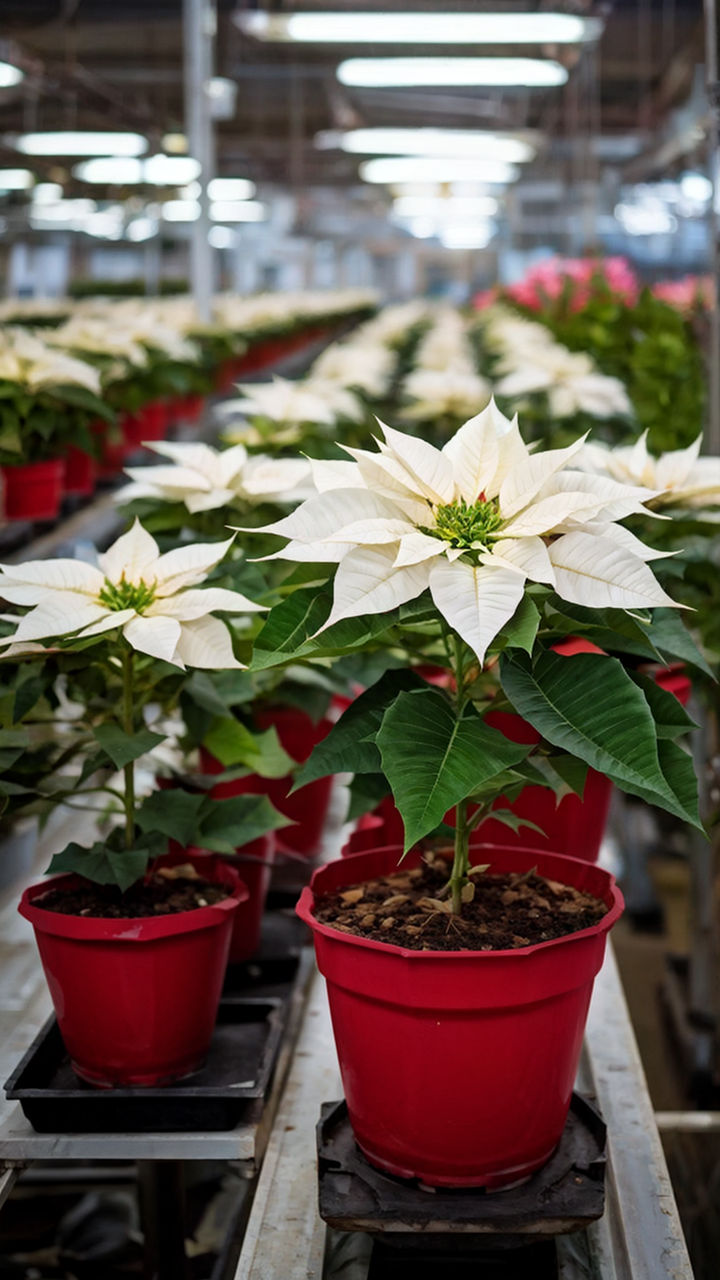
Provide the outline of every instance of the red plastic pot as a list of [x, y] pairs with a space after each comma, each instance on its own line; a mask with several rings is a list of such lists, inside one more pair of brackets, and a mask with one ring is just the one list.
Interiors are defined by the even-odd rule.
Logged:
[[260, 944], [261, 925], [271, 879], [275, 848], [275, 833], [270, 833], [238, 849], [232, 864], [237, 870], [248, 890], [248, 898], [241, 903], [234, 915], [228, 962], [232, 964], [249, 960], [256, 952]]
[[[201, 874], [232, 889], [231, 896], [216, 904], [172, 915], [112, 920], [61, 914], [42, 909], [42, 898], [52, 883], [77, 884], [78, 877], [65, 876], [30, 886], [21, 897], [19, 912], [32, 923], [60, 1030], [76, 1074], [97, 1087], [158, 1085], [174, 1081], [197, 1069], [205, 1059], [212, 1034], [228, 958], [234, 913], [248, 894], [236, 871], [217, 857], [202, 855]], [[181, 860], [193, 860], [192, 852], [183, 850]]]
[[[622, 912], [623, 900], [610, 874], [585, 862], [531, 850], [487, 845], [482, 856], [498, 872], [531, 870], [592, 893], [608, 904], [608, 913], [598, 924], [573, 935], [511, 951], [463, 952], [412, 951], [346, 934], [318, 922], [313, 914], [314, 896], [393, 871], [401, 848], [387, 848], [332, 862], [316, 870], [296, 909], [313, 931], [318, 964], [327, 981], [329, 1001], [348, 1110], [356, 1140], [371, 1163], [393, 1174], [438, 1186], [506, 1186], [526, 1177], [549, 1159], [564, 1129], [594, 978], [602, 964], [607, 933]], [[409, 854], [404, 866], [417, 865], [419, 852]]]
[[166, 404], [161, 401], [156, 401], [146, 405], [135, 414], [126, 414], [121, 422], [126, 450], [130, 452], [140, 448], [147, 441], [156, 441], [164, 439], [168, 429], [168, 412]]
[[653, 674], [656, 683], [663, 689], [671, 693], [676, 697], [683, 707], [687, 706], [692, 692], [692, 685], [685, 668], [684, 664], [678, 663], [664, 668], [656, 669]]
[[89, 453], [70, 445], [65, 458], [64, 485], [64, 493], [69, 496], [88, 496], [93, 493], [97, 476], [97, 468], [95, 460]]
[[63, 493], [64, 459], [53, 459], [47, 461], [2, 467], [4, 495], [3, 502], [5, 519], [9, 521], [55, 519], [59, 514]]
[[201, 394], [194, 394], [181, 397], [177, 406], [178, 417], [185, 422], [197, 422], [204, 412], [205, 400]]

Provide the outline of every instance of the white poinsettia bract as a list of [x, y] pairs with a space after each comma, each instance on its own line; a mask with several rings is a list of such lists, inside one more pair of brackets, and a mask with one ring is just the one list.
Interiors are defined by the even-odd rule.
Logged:
[[236, 591], [218, 587], [199, 587], [211, 570], [222, 560], [232, 541], [181, 546], [161, 555], [154, 539], [137, 520], [98, 560], [97, 566], [73, 559], [52, 559], [0, 566], [0, 596], [11, 604], [30, 607], [12, 634], [0, 642], [11, 647], [10, 652], [38, 652], [36, 642], [46, 640], [80, 640], [119, 629], [131, 648], [182, 668], [227, 669], [242, 666], [234, 657], [229, 629], [211, 613], [247, 613], [263, 608]]
[[164, 442], [146, 445], [160, 455], [170, 459], [170, 463], [125, 469], [132, 482], [116, 493], [116, 501], [124, 504], [139, 498], [161, 502], [182, 503], [191, 514], [237, 505], [251, 506], [268, 501], [283, 503], [300, 501], [311, 488], [309, 463], [302, 459], [275, 459], [259, 455], [251, 457], [241, 443], [221, 451], [205, 443], [182, 442]]
[[651, 504], [656, 509], [671, 507], [706, 509], [720, 507], [720, 460], [716, 457], [699, 457], [702, 440], [701, 435], [688, 447], [654, 456], [648, 451], [647, 430], [633, 445], [609, 447], [601, 444], [587, 444], [579, 453], [577, 465], [595, 475], [606, 475], [627, 484], [644, 484], [658, 491]]
[[313, 463], [314, 479], [319, 492], [287, 517], [264, 529], [290, 539], [276, 557], [303, 562], [337, 562], [333, 606], [324, 628], [346, 618], [386, 612], [429, 591], [440, 614], [483, 661], [489, 645], [515, 613], [528, 581], [550, 585], [566, 601], [589, 607], [638, 608], [673, 604], [646, 563], [658, 554], [615, 522], [642, 510], [655, 491], [572, 470], [570, 464], [584, 443], [582, 439], [565, 449], [532, 454], [520, 436], [517, 421], [509, 422], [492, 402], [484, 411], [465, 423], [441, 449], [383, 425], [377, 452], [346, 447], [352, 461]]

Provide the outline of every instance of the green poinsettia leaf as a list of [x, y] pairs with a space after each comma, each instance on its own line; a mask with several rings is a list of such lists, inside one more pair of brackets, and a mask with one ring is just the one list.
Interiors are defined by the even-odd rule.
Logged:
[[197, 841], [201, 847], [218, 853], [233, 854], [244, 846], [270, 832], [293, 824], [291, 820], [274, 808], [267, 796], [247, 794], [233, 797], [223, 800], [215, 800], [205, 797], [205, 809], [201, 817]]
[[540, 612], [529, 596], [525, 595], [520, 602], [512, 618], [502, 629], [492, 647], [497, 648], [519, 648], [531, 655], [540, 623]]
[[399, 692], [415, 689], [428, 689], [426, 682], [407, 668], [389, 670], [370, 688], [353, 701], [330, 732], [314, 749], [308, 760], [297, 773], [293, 791], [321, 777], [342, 772], [357, 774], [378, 773], [381, 767], [380, 753], [374, 739], [382, 723], [384, 714]]
[[545, 836], [546, 832], [540, 826], [528, 819], [520, 816], [509, 809], [502, 808], [488, 811], [478, 823], [476, 829], [481, 831], [484, 823], [490, 820], [498, 821], [516, 833], [523, 827]]
[[561, 786], [582, 798], [587, 780], [588, 766], [586, 762], [571, 755], [563, 754], [554, 754], [546, 757], [546, 766], [559, 778]]
[[354, 775], [349, 788], [350, 797], [346, 821], [354, 821], [366, 814], [372, 812], [383, 799], [390, 794], [390, 788], [383, 774], [379, 773], [364, 773]]
[[513, 743], [491, 727], [471, 708], [459, 721], [450, 703], [438, 690], [427, 687], [423, 690], [400, 693], [385, 714], [377, 738], [384, 772], [388, 779], [405, 827], [405, 852], [441, 823], [447, 811], [472, 794], [481, 786], [521, 761], [531, 749], [530, 745]]
[[697, 793], [689, 806], [686, 772], [682, 761], [672, 753], [666, 753], [661, 764], [656, 724], [648, 701], [617, 659], [585, 653], [566, 658], [549, 651], [541, 654], [534, 663], [521, 653], [501, 659], [502, 688], [515, 707], [544, 738], [611, 778], [621, 789], [649, 800], [697, 827], [701, 827], [697, 807]]
[[263, 732], [253, 732], [237, 720], [226, 716], [216, 721], [204, 738], [203, 745], [226, 768], [242, 765], [263, 777], [270, 778], [284, 777], [293, 770], [296, 762], [282, 747], [274, 726]]
[[126, 733], [119, 725], [106, 724], [99, 726], [93, 730], [94, 737], [116, 767], [120, 769], [148, 752], [154, 747], [165, 740], [165, 736], [144, 728], [133, 734]]
[[143, 800], [136, 813], [136, 823], [142, 832], [161, 834], [185, 847], [196, 842], [200, 824], [200, 815], [206, 800], [205, 794], [188, 791], [178, 788], [168, 788], [153, 792]]
[[641, 688], [650, 707], [655, 721], [658, 738], [678, 738], [697, 726], [676, 696], [660, 686], [650, 677], [634, 671], [631, 678]]
[[97, 841], [90, 849], [73, 842], [53, 857], [48, 870], [52, 872], [72, 872], [99, 884], [113, 884], [124, 892], [144, 876], [150, 860], [164, 852], [166, 841], [155, 838], [138, 840], [131, 850], [117, 849], [110, 837], [107, 842]]
[[[658, 608], [654, 610], [649, 634], [655, 647], [666, 662], [680, 661], [698, 669], [715, 681], [716, 673], [708, 664], [695, 642], [691, 634], [677, 610], [673, 609]], [[691, 622], [694, 615], [690, 614], [688, 621]]]

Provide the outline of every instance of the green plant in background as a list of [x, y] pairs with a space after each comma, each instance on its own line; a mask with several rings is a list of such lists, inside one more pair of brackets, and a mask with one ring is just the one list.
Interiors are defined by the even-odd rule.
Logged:
[[703, 428], [706, 401], [706, 377], [703, 356], [690, 323], [676, 310], [644, 289], [634, 306], [611, 294], [595, 296], [583, 307], [575, 311], [567, 310], [561, 300], [542, 313], [525, 313], [545, 323], [558, 340], [574, 351], [589, 354], [603, 372], [619, 379], [625, 384], [640, 430], [649, 432], [649, 446], [654, 453], [689, 445]]

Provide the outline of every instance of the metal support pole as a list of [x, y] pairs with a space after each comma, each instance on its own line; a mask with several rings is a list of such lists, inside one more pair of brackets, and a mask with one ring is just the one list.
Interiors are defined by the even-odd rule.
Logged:
[[716, 0], [704, 0], [705, 20], [705, 64], [707, 93], [709, 105], [708, 148], [708, 160], [709, 176], [713, 185], [713, 194], [708, 213], [708, 221], [711, 244], [711, 263], [714, 288], [714, 298], [709, 317], [709, 406], [706, 444], [708, 452], [720, 456], [720, 242], [719, 229], [720, 195], [720, 30], [718, 23]]
[[209, 87], [213, 72], [214, 42], [217, 18], [216, 0], [183, 0], [184, 76], [186, 129], [190, 154], [199, 162], [201, 169], [198, 179], [201, 189], [199, 198], [200, 215], [191, 226], [190, 265], [191, 289], [201, 319], [206, 322], [211, 319], [211, 306], [215, 285], [215, 254], [209, 240], [210, 220], [208, 185], [214, 175], [215, 161], [214, 137]]
[[144, 1280], [190, 1280], [190, 1265], [185, 1252], [185, 1190], [183, 1162], [179, 1160], [142, 1160], [137, 1162], [139, 1199], [144, 1237]]

